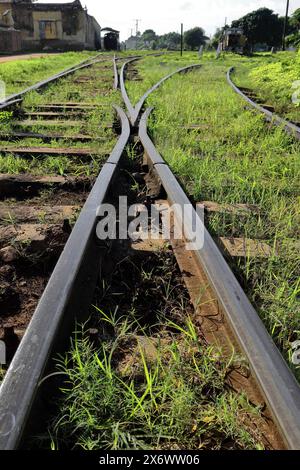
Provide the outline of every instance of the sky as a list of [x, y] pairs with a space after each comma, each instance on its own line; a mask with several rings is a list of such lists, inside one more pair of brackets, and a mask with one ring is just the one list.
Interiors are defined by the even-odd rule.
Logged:
[[[131, 28], [135, 33], [135, 20], [139, 18], [139, 29], [142, 33], [145, 29], [153, 29], [158, 35], [172, 31], [180, 31], [180, 23], [184, 23], [184, 29], [186, 30], [196, 26], [201, 26], [206, 32], [207, 36], [213, 35], [217, 27], [223, 26], [227, 16], [227, 23], [261, 7], [267, 7], [281, 15], [285, 14], [286, 0], [146, 0], [81, 0], [83, 6], [87, 6], [89, 13], [94, 16], [102, 27], [111, 27], [121, 31], [121, 40], [127, 39], [131, 33]], [[290, 13], [300, 7], [300, 0], [290, 0]], [[64, 3], [68, 0], [39, 0], [39, 3]]]

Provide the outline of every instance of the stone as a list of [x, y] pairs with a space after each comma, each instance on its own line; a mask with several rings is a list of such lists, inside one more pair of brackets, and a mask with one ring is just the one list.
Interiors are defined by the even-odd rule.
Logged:
[[17, 251], [12, 246], [8, 246], [3, 248], [0, 250], [0, 258], [3, 262], [8, 264], [12, 263], [17, 259], [18, 255]]

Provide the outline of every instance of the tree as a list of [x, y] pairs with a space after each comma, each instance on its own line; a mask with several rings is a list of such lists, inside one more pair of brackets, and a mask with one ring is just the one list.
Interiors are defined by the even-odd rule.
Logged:
[[300, 9], [299, 7], [292, 15], [289, 20], [289, 26], [288, 35], [286, 38], [286, 44], [289, 46], [294, 46], [298, 47], [300, 44]]
[[144, 41], [149, 43], [153, 41], [157, 38], [157, 36], [154, 30], [150, 29], [147, 30], [146, 29], [142, 35], [142, 38]]
[[281, 18], [271, 10], [267, 8], [261, 8], [248, 14], [238, 20], [232, 22], [232, 27], [238, 27], [243, 29], [244, 33], [248, 40], [248, 44], [252, 50], [256, 43], [264, 43], [270, 46], [280, 46], [282, 39], [283, 23], [283, 19]]
[[159, 37], [158, 44], [158, 48], [173, 50], [177, 50], [178, 49], [181, 42], [181, 35], [178, 33], [174, 32], [170, 32]]
[[290, 25], [293, 29], [292, 33], [293, 32], [295, 32], [300, 31], [300, 8], [298, 8], [292, 15], [290, 19]]
[[193, 50], [194, 50], [205, 44], [207, 39], [208, 39], [205, 35], [205, 33], [203, 29], [199, 27], [196, 27], [192, 29], [185, 32], [184, 37], [185, 44]]

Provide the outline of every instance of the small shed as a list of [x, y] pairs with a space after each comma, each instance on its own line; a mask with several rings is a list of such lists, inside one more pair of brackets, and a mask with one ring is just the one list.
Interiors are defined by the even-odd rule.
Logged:
[[247, 39], [242, 28], [229, 28], [224, 31], [224, 33], [221, 45], [222, 46], [222, 50], [227, 51], [239, 53], [243, 53], [247, 42]]
[[101, 28], [101, 48], [105, 50], [120, 50], [120, 32], [112, 28], [108, 27], [104, 28]]

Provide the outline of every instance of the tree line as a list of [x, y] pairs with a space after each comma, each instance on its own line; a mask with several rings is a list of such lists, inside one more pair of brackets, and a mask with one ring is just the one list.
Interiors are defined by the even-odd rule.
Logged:
[[[237, 20], [234, 20], [231, 24], [217, 30], [213, 38], [211, 43], [213, 46], [217, 46], [223, 36], [225, 30], [231, 28], [242, 28], [247, 39], [247, 44], [250, 51], [254, 49], [256, 45], [266, 45], [269, 47], [275, 47], [280, 48], [282, 44], [284, 24], [285, 18], [280, 16], [267, 8], [261, 8], [244, 16]], [[285, 41], [287, 46], [300, 46], [300, 7], [288, 18]]]
[[[172, 32], [162, 35], [157, 35], [154, 30], [148, 29], [142, 34], [138, 34], [136, 41], [138, 49], [143, 49], [145, 48], [154, 50], [159, 49], [163, 49], [176, 50], [180, 49], [181, 45], [181, 35], [176, 32]], [[200, 27], [196, 27], [189, 30], [184, 33], [184, 47], [189, 50], [193, 50], [197, 49], [201, 45], [205, 45], [209, 38], [205, 34], [204, 30]]]
[[[229, 25], [218, 29], [211, 40], [205, 35], [204, 29], [200, 27], [196, 27], [185, 32], [183, 40], [185, 49], [190, 50], [196, 50], [202, 45], [209, 45], [213, 47], [217, 47], [223, 36], [226, 29], [233, 28], [242, 28], [247, 39], [247, 47], [251, 51], [258, 45], [265, 45], [269, 47], [281, 48], [282, 42], [284, 23], [285, 19], [267, 8], [260, 8], [234, 21]], [[158, 35], [153, 29], [148, 29], [142, 34], [139, 33], [136, 39], [136, 45], [138, 49], [163, 49], [176, 50], [180, 49], [181, 43], [181, 35], [176, 32], [172, 32], [162, 35]], [[288, 19], [285, 42], [287, 46], [300, 46], [300, 7]]]

